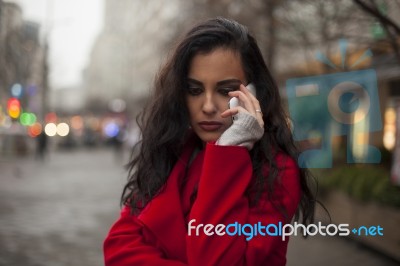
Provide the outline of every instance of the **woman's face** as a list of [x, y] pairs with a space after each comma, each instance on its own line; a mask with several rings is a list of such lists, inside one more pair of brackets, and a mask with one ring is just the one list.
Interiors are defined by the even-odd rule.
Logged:
[[228, 92], [239, 89], [240, 84], [247, 84], [239, 54], [238, 54], [227, 48], [218, 48], [208, 53], [195, 55], [190, 64], [189, 71], [187, 79], [188, 85], [186, 96], [186, 103], [189, 111], [191, 127], [203, 142], [216, 141], [225, 130], [232, 124], [232, 117], [222, 118], [221, 113], [228, 109], [228, 103], [230, 98]]

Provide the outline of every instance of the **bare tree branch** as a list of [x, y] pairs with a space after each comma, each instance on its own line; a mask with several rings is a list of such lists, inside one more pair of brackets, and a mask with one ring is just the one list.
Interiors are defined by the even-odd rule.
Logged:
[[380, 12], [376, 5], [376, 4], [373, 6], [368, 5], [364, 2], [361, 0], [353, 0], [354, 3], [358, 5], [361, 9], [375, 17], [384, 25], [388, 25], [394, 29], [396, 31], [397, 35], [400, 35], [400, 27], [392, 20]]
[[354, 0], [352, 1], [356, 4], [363, 10], [367, 13], [378, 19], [387, 34], [394, 53], [397, 60], [400, 64], [400, 48], [397, 39], [400, 35], [400, 27], [391, 19], [383, 14], [382, 13], [379, 9], [375, 2], [376, 1], [371, 0], [369, 5], [364, 2], [361, 0]]

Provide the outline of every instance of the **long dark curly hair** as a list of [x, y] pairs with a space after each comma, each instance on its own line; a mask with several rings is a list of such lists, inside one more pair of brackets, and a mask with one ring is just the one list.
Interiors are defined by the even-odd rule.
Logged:
[[[250, 153], [254, 171], [252, 184], [248, 190], [251, 200], [251, 204], [256, 204], [267, 188], [270, 201], [273, 194], [274, 184], [280, 171], [275, 162], [274, 158], [278, 152], [283, 152], [297, 161], [298, 152], [294, 143], [289, 125], [288, 118], [283, 108], [278, 88], [267, 67], [255, 39], [249, 32], [247, 28], [235, 21], [224, 18], [217, 18], [207, 20], [197, 25], [187, 32], [176, 45], [174, 50], [160, 70], [154, 81], [153, 91], [149, 101], [137, 120], [142, 132], [142, 139], [134, 149], [132, 159], [128, 165], [129, 169], [129, 179], [124, 188], [121, 199], [121, 203], [130, 206], [133, 212], [137, 212], [156, 196], [165, 184], [172, 169], [181, 154], [188, 134], [189, 120], [188, 110], [185, 101], [188, 71], [192, 58], [199, 53], [206, 54], [217, 48], [228, 48], [239, 54], [247, 80], [252, 82], [256, 88], [257, 97], [260, 103], [265, 123], [265, 132], [263, 137], [256, 143]], [[315, 196], [310, 186], [308, 175], [306, 169], [300, 169], [300, 181], [302, 193], [302, 198], [295, 218], [305, 224], [313, 222], [315, 205]], [[264, 165], [269, 165], [270, 169], [268, 176], [264, 176], [262, 169]]]

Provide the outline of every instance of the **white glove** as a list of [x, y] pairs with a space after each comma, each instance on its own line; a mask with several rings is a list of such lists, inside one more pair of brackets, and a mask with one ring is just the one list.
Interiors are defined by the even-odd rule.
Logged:
[[217, 145], [226, 146], [243, 146], [250, 150], [253, 148], [255, 142], [261, 139], [264, 133], [264, 128], [262, 128], [255, 117], [247, 113], [240, 112], [235, 115], [235, 119], [232, 124], [219, 138], [216, 143]]

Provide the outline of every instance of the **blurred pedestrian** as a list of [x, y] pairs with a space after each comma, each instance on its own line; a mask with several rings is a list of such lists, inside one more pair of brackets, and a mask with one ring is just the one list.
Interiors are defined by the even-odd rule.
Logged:
[[[315, 199], [308, 186], [306, 172], [297, 166], [297, 153], [282, 105], [278, 89], [267, 68], [255, 39], [244, 26], [232, 20], [218, 18], [205, 21], [192, 28], [180, 41], [155, 80], [153, 94], [141, 117], [142, 140], [137, 147], [139, 149], [130, 164], [130, 178], [123, 191], [121, 216], [111, 229], [104, 243], [105, 265], [286, 265], [287, 239], [283, 241], [280, 237], [258, 234], [250, 224], [289, 224], [293, 218], [302, 217], [301, 222], [308, 223], [313, 221]], [[245, 86], [250, 83], [255, 86], [254, 96]], [[238, 105], [228, 107], [228, 103], [234, 96]], [[236, 225], [236, 231], [227, 232], [227, 225]], [[238, 226], [248, 224], [240, 230]]]
[[44, 131], [42, 131], [36, 138], [36, 158], [41, 160], [44, 161], [47, 151], [48, 142], [48, 138]]
[[124, 150], [124, 146], [125, 128], [123, 127], [121, 127], [116, 135], [111, 138], [110, 140], [113, 147], [114, 157], [115, 161], [119, 163], [123, 161]]

